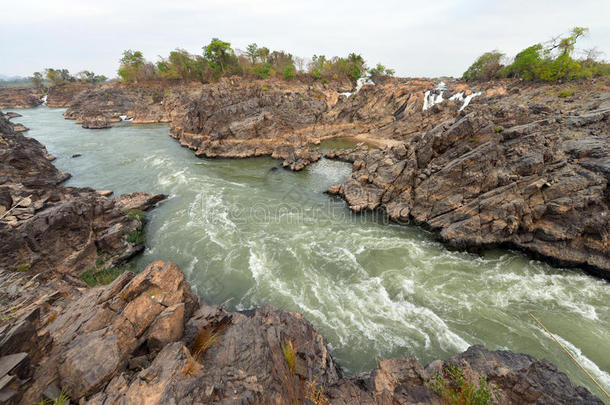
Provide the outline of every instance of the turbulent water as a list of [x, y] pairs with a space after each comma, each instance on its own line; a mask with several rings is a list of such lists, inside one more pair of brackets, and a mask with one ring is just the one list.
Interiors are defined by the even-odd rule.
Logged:
[[[265, 158], [238, 160], [200, 160], [167, 135], [167, 125], [123, 125], [111, 129], [87, 130], [62, 118], [62, 109], [39, 108], [18, 111], [24, 116], [14, 120], [32, 128], [27, 134], [46, 145], [50, 153], [56, 156], [55, 166], [74, 175], [67, 185], [112, 189], [116, 194], [133, 191], [167, 194], [171, 197], [148, 215], [147, 250], [136, 260], [140, 269], [157, 258], [179, 264], [199, 295], [209, 303], [223, 304], [230, 309], [244, 309], [266, 304], [303, 313], [328, 340], [334, 356], [349, 374], [373, 368], [377, 360], [397, 356], [414, 355], [423, 363], [453, 355], [473, 344], [483, 344], [491, 349], [508, 349], [549, 359], [576, 382], [602, 395], [570, 359], [527, 315], [531, 311], [565, 344], [601, 384], [610, 388], [610, 284], [577, 271], [556, 268], [509, 251], [491, 251], [478, 255], [447, 250], [428, 234], [415, 227], [388, 224], [380, 213], [351, 214], [343, 201], [322, 193], [332, 184], [338, 183], [351, 172], [348, 164], [323, 160], [298, 173], [275, 168], [279, 162]], [[78, 152], [82, 157], [69, 157]]]

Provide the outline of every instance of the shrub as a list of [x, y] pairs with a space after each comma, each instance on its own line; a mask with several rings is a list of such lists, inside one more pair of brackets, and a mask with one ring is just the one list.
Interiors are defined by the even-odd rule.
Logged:
[[53, 400], [41, 399], [42, 400], [35, 405], [65, 405], [69, 403], [70, 397], [66, 392], [62, 389], [59, 396]]
[[316, 69], [312, 71], [312, 77], [317, 80], [320, 79], [321, 79], [322, 75], [320, 71]]
[[465, 71], [462, 77], [463, 80], [472, 81], [476, 81], [489, 80], [500, 76], [504, 67], [500, 62], [504, 55], [504, 54], [497, 51], [492, 51], [483, 54]]
[[329, 399], [324, 393], [322, 388], [317, 385], [317, 380], [307, 382], [305, 390], [305, 399], [311, 401], [313, 405], [329, 405], [330, 403]]
[[563, 90], [558, 93], [558, 97], [563, 98], [572, 97], [574, 94], [575, 93], [567, 90]]
[[285, 70], [284, 68], [283, 78], [287, 80], [288, 80], [292, 79], [296, 77], [296, 71], [294, 66], [290, 65], [291, 66], [286, 66]]
[[450, 365], [445, 367], [442, 373], [448, 378], [446, 379], [436, 372], [432, 382], [429, 382], [429, 387], [440, 396], [445, 403], [453, 405], [490, 405], [496, 403], [493, 399], [491, 390], [487, 383], [486, 378], [482, 376], [477, 387], [471, 382], [465, 380], [461, 370], [454, 365]]

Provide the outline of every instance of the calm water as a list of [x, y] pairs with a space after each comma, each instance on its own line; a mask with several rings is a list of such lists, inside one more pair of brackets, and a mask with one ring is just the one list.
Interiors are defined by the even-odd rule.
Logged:
[[[329, 185], [338, 183], [350, 173], [350, 164], [322, 160], [300, 173], [272, 169], [280, 162], [265, 158], [238, 160], [200, 160], [167, 135], [167, 125], [122, 126], [103, 130], [86, 130], [62, 117], [63, 110], [41, 107], [19, 111], [24, 116], [14, 120], [32, 128], [27, 134], [46, 145], [50, 153], [56, 156], [55, 166], [74, 175], [67, 184], [114, 190], [116, 194], [133, 191], [167, 194], [171, 197], [148, 215], [146, 252], [136, 260], [140, 268], [157, 259], [175, 262], [184, 270], [199, 296], [211, 304], [225, 303], [229, 309], [244, 309], [268, 303], [280, 308], [302, 312], [328, 340], [334, 356], [349, 374], [373, 368], [377, 359], [414, 354], [422, 363], [453, 355], [473, 344], [483, 344], [492, 349], [508, 349], [548, 359], [578, 383], [603, 396], [561, 350], [527, 315], [531, 311], [569, 348], [602, 385], [610, 389], [610, 284], [576, 271], [555, 268], [513, 252], [491, 251], [481, 255], [449, 251], [418, 228], [388, 224], [380, 214], [354, 215], [347, 210], [344, 202], [323, 193]], [[82, 153], [82, 157], [70, 158], [73, 153]]]

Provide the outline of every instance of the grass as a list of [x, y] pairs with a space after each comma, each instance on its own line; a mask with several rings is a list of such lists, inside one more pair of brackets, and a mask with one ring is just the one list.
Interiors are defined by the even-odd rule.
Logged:
[[20, 266], [15, 270], [18, 272], [25, 272], [30, 269], [31, 265], [29, 264], [25, 264]]
[[562, 98], [566, 98], [571, 97], [575, 94], [574, 93], [573, 91], [563, 90], [558, 93], [558, 97]]
[[494, 131], [495, 133], [499, 133], [503, 132], [503, 128], [499, 126], [495, 126], [497, 127], [494, 127]]
[[296, 367], [296, 351], [293, 344], [291, 340], [287, 339], [281, 343], [281, 348], [287, 363], [288, 367], [290, 371], [291, 375], [294, 375]]
[[123, 233], [126, 235], [126, 239], [129, 243], [140, 244], [145, 244], [145, 233], [143, 227], [146, 214], [144, 211], [138, 210], [126, 210], [125, 214], [138, 222], [138, 228], [134, 231], [127, 231]]
[[199, 365], [196, 360], [192, 357], [189, 356], [186, 361], [184, 366], [181, 372], [184, 375], [192, 375], [196, 373], [199, 369]]
[[52, 400], [42, 399], [35, 405], [65, 405], [69, 403], [70, 397], [66, 392], [62, 389], [59, 396], [56, 398]]
[[329, 405], [330, 403], [329, 399], [324, 393], [322, 388], [317, 385], [317, 380], [307, 382], [305, 389], [305, 399], [309, 400], [313, 405]]
[[112, 282], [120, 275], [126, 271], [132, 271], [136, 272], [137, 270], [133, 264], [126, 264], [121, 266], [111, 267], [102, 267], [97, 265], [81, 274], [80, 279], [86, 283], [88, 287], [93, 287], [99, 285], [106, 285]]
[[477, 385], [465, 379], [461, 370], [452, 364], [444, 368], [442, 375], [435, 373], [433, 380], [429, 383], [429, 387], [441, 397], [443, 404], [456, 405], [491, 405], [496, 403], [492, 397], [492, 392], [485, 378], [482, 376]]
[[215, 327], [209, 325], [201, 329], [198, 334], [192, 346], [191, 351], [196, 359], [200, 359], [205, 353], [205, 352], [220, 340], [220, 335], [229, 324], [222, 324]]

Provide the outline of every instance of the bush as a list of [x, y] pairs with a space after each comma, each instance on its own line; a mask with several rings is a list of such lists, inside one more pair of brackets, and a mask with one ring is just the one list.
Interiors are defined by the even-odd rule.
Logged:
[[[444, 375], [435, 374], [433, 381], [429, 383], [430, 388], [440, 396], [445, 403], [453, 405], [490, 405], [496, 403], [493, 399], [491, 390], [487, 383], [486, 378], [482, 376], [477, 387], [472, 382], [466, 381], [460, 369], [453, 365], [449, 365], [444, 368], [442, 374]], [[444, 376], [448, 377], [445, 380]]]
[[575, 93], [567, 90], [563, 90], [558, 93], [558, 97], [563, 98], [565, 98], [572, 97], [574, 94]]
[[476, 81], [489, 80], [501, 76], [504, 67], [500, 62], [504, 55], [504, 54], [497, 51], [493, 51], [482, 54], [464, 73], [462, 79], [469, 81]]
[[80, 279], [86, 283], [88, 287], [93, 287], [99, 285], [106, 285], [110, 283], [123, 273], [127, 271], [131, 271], [136, 272], [137, 270], [134, 264], [126, 264], [121, 266], [111, 267], [103, 267], [103, 262], [100, 266], [99, 261], [95, 267], [89, 269], [82, 274], [81, 273]]
[[290, 65], [291, 66], [286, 66], [285, 70], [284, 68], [283, 78], [287, 80], [288, 80], [292, 79], [296, 77], [296, 71], [294, 66]]

